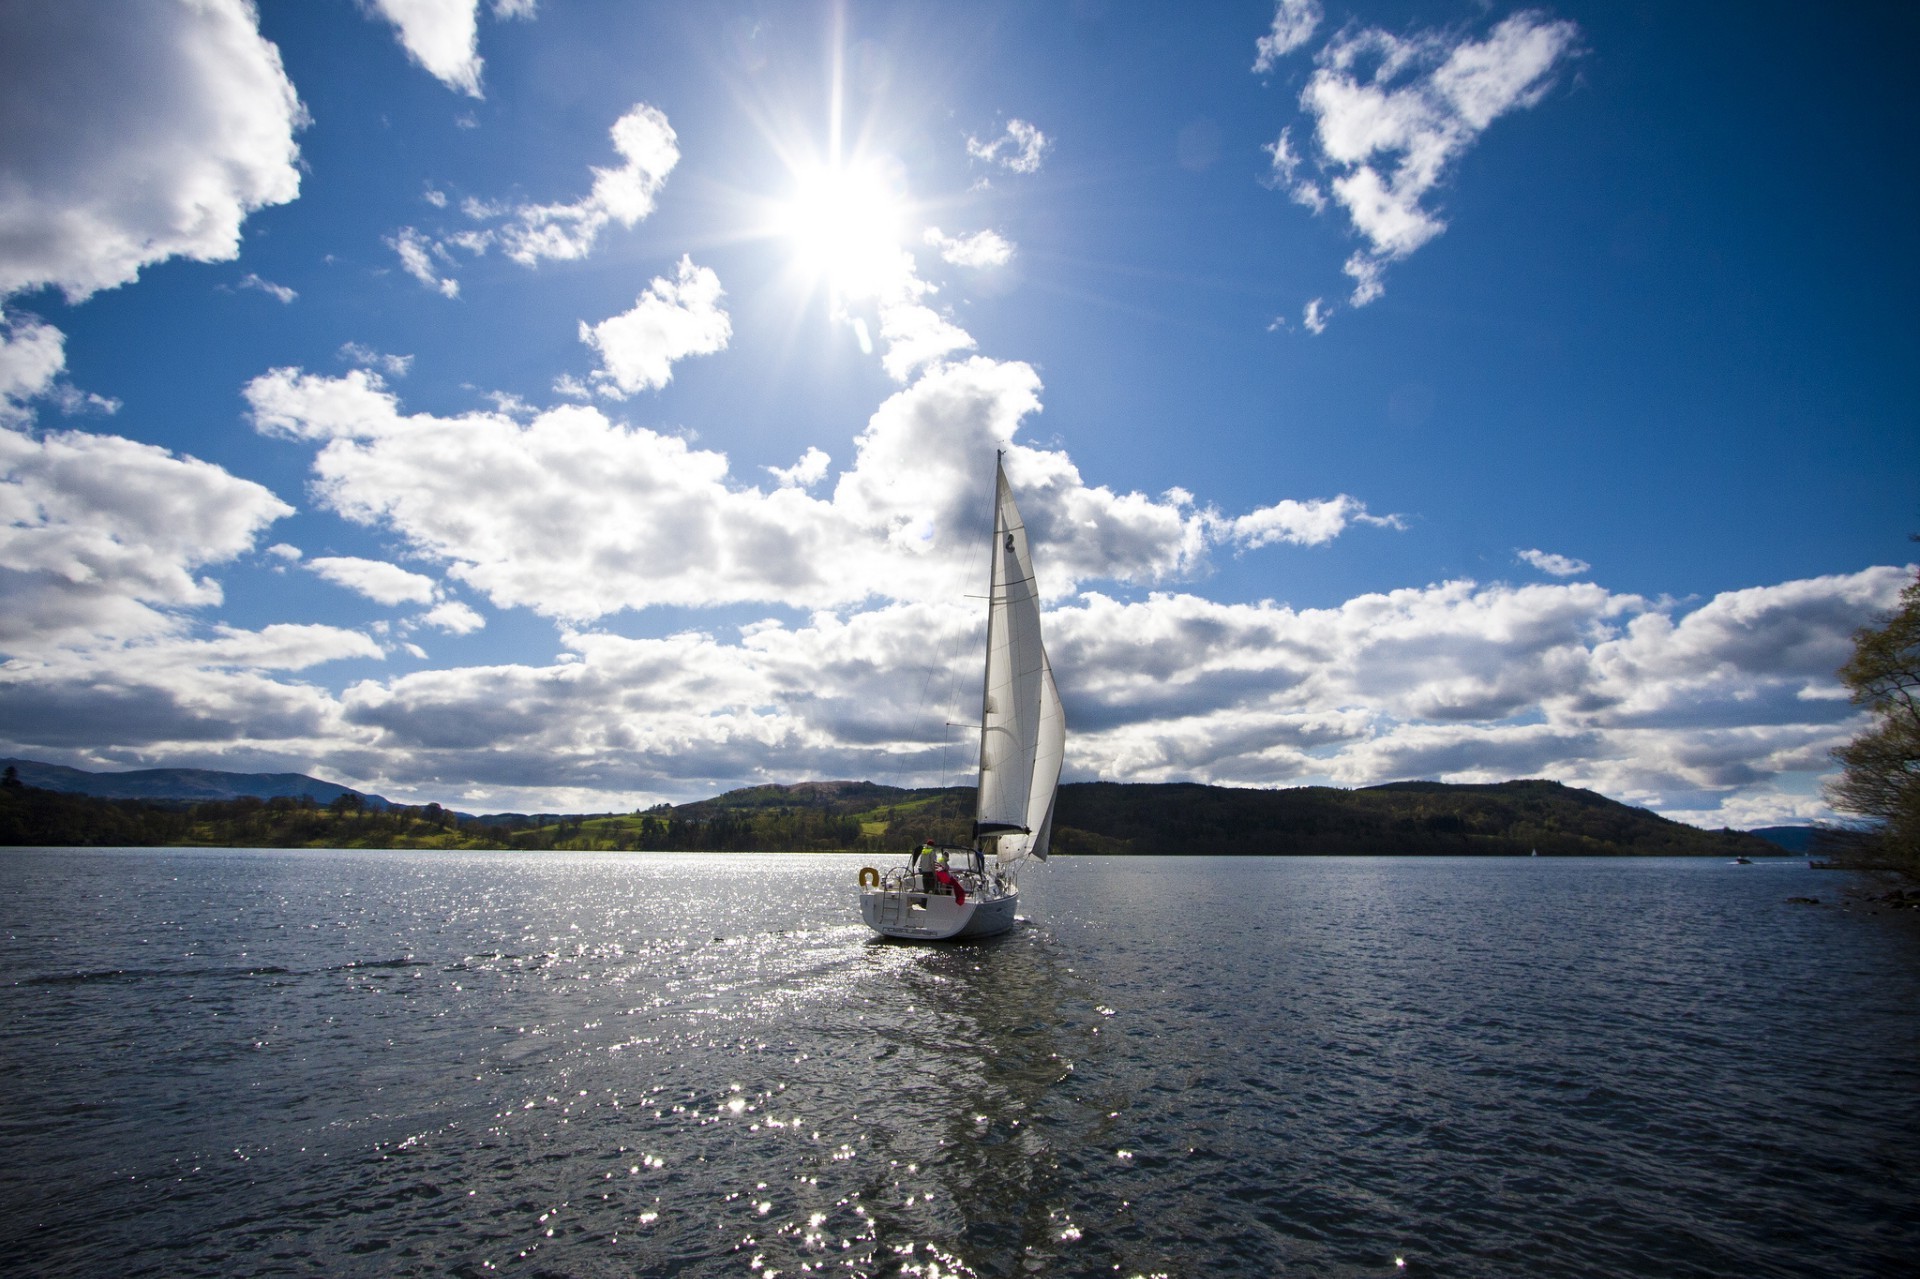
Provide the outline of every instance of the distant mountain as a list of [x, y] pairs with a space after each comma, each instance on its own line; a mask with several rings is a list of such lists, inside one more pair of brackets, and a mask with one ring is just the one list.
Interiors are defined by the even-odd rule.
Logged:
[[112, 799], [132, 799], [159, 802], [208, 802], [250, 797], [265, 799], [310, 797], [324, 806], [343, 794], [359, 795], [365, 808], [384, 809], [392, 806], [383, 797], [358, 792], [344, 786], [296, 773], [239, 773], [205, 769], [165, 768], [110, 772], [96, 772], [24, 759], [0, 759], [0, 770], [11, 765], [24, 785], [51, 791]]
[[1772, 826], [1752, 830], [1748, 833], [1755, 835], [1791, 853], [1806, 854], [1811, 852], [1819, 833], [1816, 828], [1808, 826]]

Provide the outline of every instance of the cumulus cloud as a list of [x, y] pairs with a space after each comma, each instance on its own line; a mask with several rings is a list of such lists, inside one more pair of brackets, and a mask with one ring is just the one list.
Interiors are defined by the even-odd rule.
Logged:
[[202, 461], [116, 436], [61, 430], [38, 437], [0, 428], [0, 591], [8, 605], [0, 614], [0, 647], [13, 654], [36, 652], [61, 643], [165, 634], [176, 630], [175, 611], [220, 602], [220, 584], [196, 571], [232, 560], [252, 548], [261, 530], [293, 509], [263, 487]]
[[0, 221], [0, 297], [51, 285], [74, 301], [134, 279], [142, 267], [173, 257], [219, 262], [238, 256], [241, 222], [254, 209], [292, 201], [300, 190], [294, 134], [306, 118], [275, 47], [260, 36], [254, 7], [243, 0], [129, 6], [112, 0], [73, 0], [56, 5], [12, 4], [0, 8]]
[[515, 211], [515, 220], [499, 233], [506, 252], [514, 261], [530, 266], [545, 258], [568, 260], [586, 256], [609, 221], [629, 228], [652, 213], [657, 195], [679, 159], [677, 137], [663, 112], [647, 104], [637, 104], [611, 127], [610, 136], [624, 163], [618, 168], [593, 168], [594, 182], [589, 195], [571, 204], [522, 205]]
[[387, 562], [354, 557], [315, 557], [306, 561], [306, 567], [324, 579], [382, 604], [429, 603], [435, 598], [436, 584], [432, 578], [406, 570]]
[[1592, 566], [1586, 561], [1536, 549], [1518, 549], [1515, 553], [1518, 559], [1547, 574], [1558, 577], [1566, 577], [1586, 573]]
[[1220, 530], [1223, 538], [1243, 547], [1254, 548], [1282, 542], [1300, 545], [1324, 545], [1339, 536], [1352, 522], [1403, 530], [1405, 522], [1398, 516], [1375, 516], [1368, 513], [1363, 502], [1342, 493], [1337, 498], [1307, 501], [1287, 500], [1230, 520], [1221, 521]]
[[[1613, 593], [1593, 584], [1484, 585], [1462, 581], [1360, 596], [1329, 608], [1220, 603], [1177, 592], [1124, 601], [1096, 592], [1056, 599], [1045, 624], [1070, 721], [1068, 776], [1249, 785], [1370, 784], [1409, 777], [1474, 782], [1543, 775], [1719, 826], [1807, 816], [1805, 783], [1855, 725], [1831, 672], [1850, 650], [1851, 630], [1894, 602], [1912, 570], [1888, 567], [1725, 593], [1692, 608]], [[982, 611], [957, 593], [710, 632], [637, 639], [569, 628], [553, 661], [420, 671], [357, 682], [336, 695], [269, 675], [266, 668], [377, 655], [368, 637], [324, 627], [218, 633], [201, 642], [166, 638], [99, 657], [70, 652], [0, 669], [0, 722], [14, 726], [8, 748], [112, 748], [215, 761], [235, 752], [275, 752], [394, 793], [446, 799], [446, 778], [471, 784], [477, 807], [565, 809], [694, 797], [750, 780], [792, 781], [795, 758], [811, 773], [922, 785], [965, 770], [966, 742], [942, 743], [935, 723], [966, 717], [969, 680], [946, 694], [948, 655], [978, 650]], [[420, 622], [457, 632], [459, 611], [441, 605]]]
[[0, 428], [26, 420], [30, 415], [27, 406], [31, 401], [49, 393], [65, 366], [64, 333], [34, 316], [16, 315], [0, 316]]
[[1005, 265], [1013, 256], [1014, 246], [993, 230], [983, 230], [970, 236], [947, 237], [938, 226], [926, 228], [924, 242], [937, 249], [943, 259], [951, 264], [974, 268], [987, 268]]
[[[511, 260], [530, 268], [545, 260], [578, 260], [589, 255], [610, 223], [629, 228], [652, 213], [657, 196], [679, 159], [676, 135], [663, 112], [647, 104], [637, 104], [611, 126], [610, 137], [623, 162], [618, 168], [594, 167], [591, 191], [574, 202], [513, 204], [468, 196], [461, 201], [461, 213], [474, 222], [493, 225], [427, 232], [411, 226], [399, 229], [386, 241], [401, 258], [403, 268], [427, 286], [454, 298], [460, 286], [449, 274], [458, 264], [454, 248], [476, 258], [498, 245]], [[444, 209], [446, 196], [428, 202]]]
[[1256, 74], [1265, 74], [1271, 71], [1279, 59], [1306, 43], [1312, 36], [1323, 16], [1319, 0], [1277, 0], [1270, 31], [1256, 41], [1257, 57], [1252, 69]]
[[1327, 306], [1323, 298], [1315, 298], [1310, 300], [1303, 306], [1302, 323], [1307, 330], [1316, 335], [1324, 332], [1331, 314], [1331, 308]]
[[485, 625], [485, 619], [479, 612], [463, 602], [450, 600], [442, 602], [421, 616], [422, 623], [450, 633], [464, 635], [482, 629]]
[[477, 0], [361, 0], [364, 5], [394, 26], [396, 37], [411, 59], [449, 88], [476, 98], [482, 97], [481, 80], [483, 64], [477, 52]]
[[825, 477], [831, 457], [819, 448], [810, 446], [800, 460], [789, 468], [765, 467], [782, 487], [811, 488]]
[[682, 256], [673, 280], [656, 277], [630, 310], [593, 326], [580, 323], [580, 339], [599, 352], [603, 365], [591, 375], [601, 393], [619, 400], [638, 391], [663, 387], [671, 380], [673, 363], [690, 355], [710, 354], [725, 348], [732, 334], [730, 319], [719, 303], [724, 291], [715, 272]]
[[675, 436], [615, 422], [590, 405], [559, 405], [520, 422], [502, 413], [406, 414], [375, 372], [359, 369], [335, 378], [285, 368], [257, 377], [245, 391], [259, 430], [317, 443], [315, 496], [329, 509], [398, 537], [410, 553], [483, 592], [494, 603], [579, 623], [627, 609], [767, 602], [809, 609], [841, 607], [876, 598], [924, 599], [962, 592], [976, 564], [982, 512], [989, 510], [990, 456], [1002, 448], [1030, 506], [1028, 520], [1051, 548], [1045, 589], [1064, 593], [1080, 580], [1165, 581], [1200, 569], [1210, 545], [1320, 542], [1351, 522], [1382, 522], [1352, 498], [1278, 506], [1236, 522], [1178, 492], [1155, 498], [1088, 484], [1064, 453], [1019, 444], [1021, 422], [1039, 409], [1039, 379], [1028, 364], [978, 358], [933, 362], [879, 407], [855, 442], [854, 460], [826, 495], [812, 496], [806, 486], [825, 474], [825, 454], [810, 455], [766, 490], [735, 479], [726, 457]]
[[1012, 119], [1007, 122], [1003, 134], [985, 141], [969, 136], [966, 143], [967, 154], [988, 164], [997, 164], [1015, 173], [1030, 174], [1039, 171], [1045, 152], [1051, 147], [1051, 139], [1034, 125], [1019, 119]]
[[[1303, 160], [1286, 129], [1269, 148], [1272, 183], [1317, 213], [1330, 200], [1340, 206], [1365, 244], [1342, 268], [1355, 281], [1350, 303], [1360, 307], [1382, 296], [1385, 265], [1410, 255], [1445, 230], [1445, 222], [1428, 201], [1451, 167], [1498, 117], [1537, 104], [1552, 85], [1555, 71], [1575, 52], [1579, 33], [1574, 24], [1528, 10], [1501, 21], [1482, 40], [1431, 31], [1403, 37], [1375, 28], [1342, 31], [1324, 47], [1299, 103], [1314, 122], [1314, 160], [1326, 184], [1303, 174]], [[1283, 3], [1274, 23], [1277, 36], [1284, 17], [1302, 7]]]

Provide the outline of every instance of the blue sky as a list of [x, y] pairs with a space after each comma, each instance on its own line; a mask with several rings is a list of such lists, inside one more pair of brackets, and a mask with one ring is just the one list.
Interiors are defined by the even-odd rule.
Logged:
[[1066, 777], [1264, 786], [1550, 776], [1713, 827], [1818, 818], [1828, 752], [1860, 726], [1833, 677], [1854, 629], [1894, 602], [1920, 521], [1915, 452], [1912, 80], [1896, 62], [1916, 19], [1891, 7], [1874, 21], [1772, 5], [919, 4], [654, 5], [520, 0], [209, 1], [0, 11], [0, 614], [0, 752], [100, 768], [175, 765], [308, 771], [404, 799], [475, 809], [620, 809], [758, 782], [849, 776], [905, 785], [969, 780], [955, 731], [976, 691], [988, 488], [998, 446], [1032, 526], [1070, 731]]

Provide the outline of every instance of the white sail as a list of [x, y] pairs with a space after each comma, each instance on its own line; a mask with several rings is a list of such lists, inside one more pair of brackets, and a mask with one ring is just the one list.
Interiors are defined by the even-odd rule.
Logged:
[[1030, 856], [1045, 858], [1064, 747], [1064, 714], [1041, 637], [1039, 604], [1026, 531], [1002, 468], [997, 467], [995, 517], [982, 726], [976, 835], [997, 837], [996, 852], [1002, 862]]

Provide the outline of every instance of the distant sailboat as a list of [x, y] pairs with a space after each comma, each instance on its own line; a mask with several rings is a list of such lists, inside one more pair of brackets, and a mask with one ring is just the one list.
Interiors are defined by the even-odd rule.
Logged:
[[922, 847], [905, 865], [882, 874], [871, 868], [861, 871], [861, 908], [867, 926], [887, 937], [916, 940], [944, 940], [992, 936], [1012, 928], [1018, 903], [1016, 871], [1022, 860], [1046, 860], [1065, 739], [1064, 713], [1041, 637], [1039, 602], [1026, 531], [1001, 464], [997, 459], [995, 510], [976, 812], [971, 846], [950, 848]]

